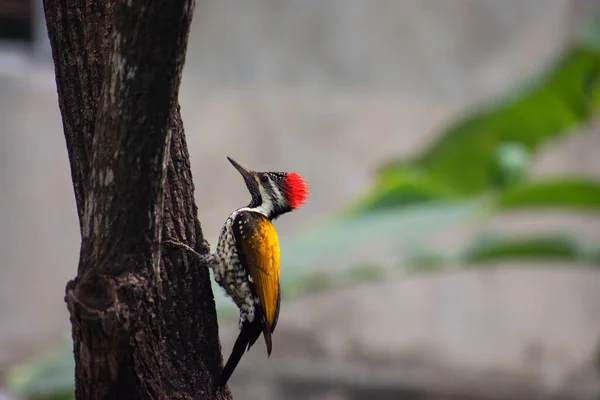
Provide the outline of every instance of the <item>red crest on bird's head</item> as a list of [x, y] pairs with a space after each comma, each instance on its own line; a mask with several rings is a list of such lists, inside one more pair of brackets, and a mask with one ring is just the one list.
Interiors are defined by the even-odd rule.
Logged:
[[308, 188], [306, 183], [303, 177], [299, 173], [294, 172], [287, 173], [283, 183], [284, 194], [289, 205], [292, 209], [296, 209], [300, 207], [307, 199], [309, 197], [308, 192]]

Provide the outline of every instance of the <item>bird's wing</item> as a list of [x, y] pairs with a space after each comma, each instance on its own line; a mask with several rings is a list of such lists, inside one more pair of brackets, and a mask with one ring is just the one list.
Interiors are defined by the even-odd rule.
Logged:
[[252, 278], [254, 289], [259, 298], [263, 313], [271, 333], [277, 322], [279, 312], [280, 300], [280, 250], [276, 231], [270, 220], [260, 213], [248, 211], [238, 213], [235, 219], [233, 229], [239, 249], [241, 260]]

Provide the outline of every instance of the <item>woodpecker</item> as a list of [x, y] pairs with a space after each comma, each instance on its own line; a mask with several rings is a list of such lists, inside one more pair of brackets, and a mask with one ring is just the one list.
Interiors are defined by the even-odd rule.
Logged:
[[[281, 296], [280, 289], [280, 251], [277, 233], [272, 223], [278, 217], [300, 207], [308, 199], [308, 190], [305, 180], [296, 172], [256, 172], [228, 157], [229, 161], [241, 174], [251, 195], [251, 200], [248, 206], [237, 209], [228, 217], [221, 230], [217, 246], [215, 252], [204, 256], [197, 254], [213, 270], [216, 281], [232, 299], [240, 311], [239, 326], [240, 331], [230, 356], [222, 371], [220, 385], [224, 387], [243, 356], [263, 333], [269, 357], [272, 350], [272, 336], [278, 320]], [[180, 243], [174, 243], [192, 251], [189, 247]]]

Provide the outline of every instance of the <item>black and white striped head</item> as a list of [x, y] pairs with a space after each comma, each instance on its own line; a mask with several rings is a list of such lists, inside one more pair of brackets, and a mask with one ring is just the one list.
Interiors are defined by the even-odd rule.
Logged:
[[305, 181], [300, 175], [294, 172], [260, 172], [254, 171], [228, 157], [227, 157], [230, 162], [241, 174], [252, 197], [252, 199], [248, 207], [261, 213], [270, 219], [274, 219], [283, 214], [291, 211], [299, 207], [305, 202], [308, 197], [308, 189]]

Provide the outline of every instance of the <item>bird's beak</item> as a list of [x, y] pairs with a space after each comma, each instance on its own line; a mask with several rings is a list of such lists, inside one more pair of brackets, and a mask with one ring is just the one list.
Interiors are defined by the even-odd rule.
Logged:
[[243, 177], [246, 182], [249, 183], [247, 182], [255, 183], [254, 174], [255, 176], [255, 171], [252, 170], [244, 165], [237, 162], [228, 156], [227, 158], [232, 165], [238, 170]]

